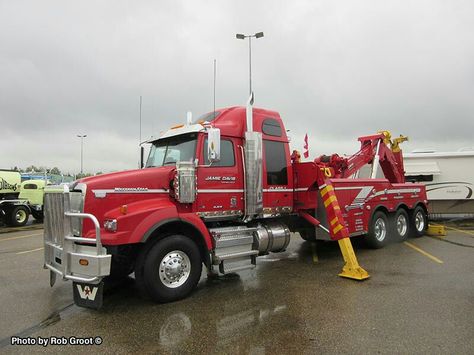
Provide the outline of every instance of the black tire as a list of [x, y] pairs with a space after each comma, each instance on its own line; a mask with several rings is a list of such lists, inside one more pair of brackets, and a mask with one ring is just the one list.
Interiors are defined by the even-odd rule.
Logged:
[[369, 229], [368, 233], [365, 237], [365, 241], [370, 248], [378, 249], [383, 247], [387, 244], [389, 237], [389, 225], [387, 215], [382, 211], [378, 211], [373, 214], [371, 221], [369, 223]]
[[35, 220], [39, 221], [43, 221], [44, 217], [43, 211], [40, 211], [32, 210], [32, 213], [31, 213]]
[[29, 209], [25, 206], [23, 205], [19, 205], [14, 207], [10, 210], [10, 212], [8, 218], [8, 225], [17, 227], [20, 226], [25, 226], [28, 221], [30, 213]]
[[411, 225], [409, 216], [407, 212], [403, 208], [399, 208], [396, 212], [392, 220], [392, 229], [395, 236], [396, 234], [398, 241], [403, 241], [407, 239], [411, 232]]
[[181, 235], [175, 235], [164, 238], [151, 247], [145, 258], [142, 271], [137, 269], [136, 276], [143, 279], [145, 289], [149, 296], [156, 302], [162, 303], [175, 301], [186, 297], [195, 287], [200, 279], [202, 268], [202, 262], [198, 246], [190, 239]]
[[410, 215], [410, 237], [420, 237], [424, 235], [428, 227], [428, 218], [427, 214], [425, 210], [422, 206], [417, 206]]
[[150, 247], [149, 249], [148, 245], [144, 245], [137, 258], [135, 264], [134, 273], [136, 284], [140, 293], [142, 297], [147, 298], [148, 298], [148, 293], [145, 286], [144, 273], [144, 266], [147, 254], [148, 254]]

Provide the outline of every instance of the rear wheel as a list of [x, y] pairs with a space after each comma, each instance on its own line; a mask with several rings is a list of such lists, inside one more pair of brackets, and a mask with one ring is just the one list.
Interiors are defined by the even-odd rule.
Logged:
[[399, 240], [405, 240], [407, 239], [410, 232], [410, 221], [408, 213], [403, 209], [400, 209], [396, 211], [393, 222], [393, 228], [396, 235], [397, 235]]
[[27, 207], [22, 205], [18, 205], [11, 209], [10, 214], [8, 221], [8, 224], [12, 226], [23, 226], [28, 222], [29, 216], [29, 211]]
[[411, 214], [410, 223], [411, 228], [410, 235], [414, 237], [421, 237], [426, 231], [428, 227], [428, 218], [426, 212], [424, 208], [420, 206], [417, 206], [413, 211]]
[[147, 254], [143, 264], [143, 278], [145, 290], [153, 300], [160, 303], [173, 301], [181, 299], [185, 297], [194, 289], [200, 278], [202, 267], [202, 262], [199, 250], [196, 244], [190, 239], [181, 235], [174, 235], [159, 241], [151, 248]]
[[378, 211], [374, 213], [374, 214], [369, 225], [369, 233], [365, 236], [365, 240], [369, 247], [377, 249], [383, 247], [387, 244], [388, 238], [388, 219], [386, 214], [382, 211]]

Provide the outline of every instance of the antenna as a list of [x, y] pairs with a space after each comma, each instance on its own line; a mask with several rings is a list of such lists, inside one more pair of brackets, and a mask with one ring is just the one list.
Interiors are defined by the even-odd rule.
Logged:
[[142, 140], [142, 96], [140, 95], [139, 112], [139, 144], [141, 144]]
[[213, 118], [215, 118], [216, 104], [216, 59], [214, 59], [214, 73], [213, 90]]

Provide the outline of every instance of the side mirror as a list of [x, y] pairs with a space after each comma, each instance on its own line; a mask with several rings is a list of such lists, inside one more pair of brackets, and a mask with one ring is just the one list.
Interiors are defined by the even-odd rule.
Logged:
[[211, 163], [218, 162], [220, 159], [220, 129], [218, 128], [209, 128], [208, 131], [208, 150], [207, 154], [208, 160]]
[[141, 170], [144, 166], [144, 147], [142, 146], [140, 146], [140, 168]]

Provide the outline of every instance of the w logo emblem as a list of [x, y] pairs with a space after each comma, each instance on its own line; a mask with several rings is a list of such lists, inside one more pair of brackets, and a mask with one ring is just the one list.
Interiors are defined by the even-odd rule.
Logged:
[[103, 280], [97, 284], [93, 284], [81, 283], [73, 282], [73, 289], [74, 301], [76, 305], [89, 308], [98, 309], [102, 306], [103, 300]]
[[98, 287], [92, 287], [92, 289], [87, 285], [83, 287], [81, 285], [77, 284], [76, 285], [77, 289], [80, 297], [83, 299], [94, 301], [98, 290]]

